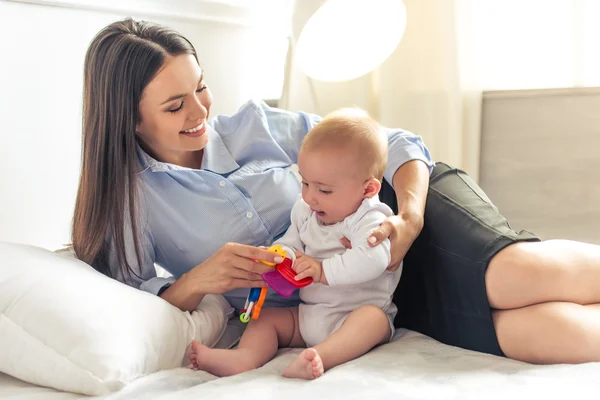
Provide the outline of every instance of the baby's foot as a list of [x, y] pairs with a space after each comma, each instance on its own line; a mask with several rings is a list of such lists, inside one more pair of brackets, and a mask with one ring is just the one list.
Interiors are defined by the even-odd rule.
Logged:
[[204, 357], [204, 353], [208, 350], [210, 350], [209, 348], [197, 342], [193, 341], [191, 345], [191, 352], [189, 356], [193, 369], [199, 369], [199, 367], [198, 360], [202, 357]]
[[320, 356], [314, 348], [310, 348], [303, 351], [297, 356], [295, 360], [290, 363], [284, 371], [284, 376], [288, 378], [293, 378], [311, 380], [320, 377], [324, 372], [323, 364]]
[[192, 342], [190, 349], [190, 353], [189, 357], [193, 369], [205, 371], [216, 376], [221, 377], [234, 375], [251, 370], [260, 366], [254, 361], [253, 352], [246, 349], [225, 350], [223, 349], [212, 349], [197, 342]]

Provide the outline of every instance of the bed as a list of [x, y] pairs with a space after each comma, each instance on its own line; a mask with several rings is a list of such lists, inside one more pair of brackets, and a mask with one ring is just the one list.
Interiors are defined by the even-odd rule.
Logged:
[[392, 342], [377, 348], [361, 358], [327, 371], [323, 377], [313, 381], [290, 380], [282, 377], [282, 371], [299, 349], [282, 349], [276, 358], [262, 368], [229, 378], [217, 378], [207, 373], [187, 368], [186, 350], [191, 340], [219, 347], [229, 347], [240, 337], [242, 325], [234, 315], [228, 303], [221, 296], [207, 295], [193, 313], [183, 312], [157, 297], [122, 284], [99, 273], [67, 252], [53, 252], [33, 246], [0, 242], [0, 400], [60, 400], [86, 398], [109, 399], [225, 399], [242, 397], [246, 399], [304, 399], [310, 396], [345, 399], [384, 398], [421, 400], [427, 399], [554, 398], [597, 399], [600, 391], [600, 364], [538, 366], [445, 345], [416, 332], [399, 329]]
[[5, 375], [0, 375], [0, 398], [4, 400], [61, 400], [86, 398], [95, 399], [162, 399], [225, 399], [234, 398], [255, 399], [304, 399], [316, 396], [329, 399], [454, 399], [533, 399], [548, 398], [598, 399], [600, 386], [600, 362], [573, 366], [562, 365], [536, 366], [511, 360], [464, 350], [442, 344], [415, 332], [399, 330], [394, 341], [375, 350], [359, 359], [333, 369], [317, 380], [308, 382], [284, 379], [281, 375], [283, 369], [297, 351], [288, 349], [281, 351], [278, 357], [262, 368], [229, 378], [216, 378], [206, 373], [183, 368], [162, 371], [137, 379], [118, 392], [104, 397], [88, 397], [34, 386]]

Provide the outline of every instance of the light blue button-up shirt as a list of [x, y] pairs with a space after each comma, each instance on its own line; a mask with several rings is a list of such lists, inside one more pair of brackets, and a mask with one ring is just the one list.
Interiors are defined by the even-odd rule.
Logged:
[[[301, 143], [305, 135], [321, 118], [317, 116], [271, 108], [262, 102], [248, 101], [234, 116], [218, 116], [210, 120], [207, 129], [209, 140], [204, 152], [201, 170], [192, 169], [157, 161], [138, 147], [139, 158], [142, 165], [139, 210], [140, 245], [142, 265], [137, 265], [132, 237], [126, 236], [128, 261], [139, 271], [138, 276], [123, 276], [110, 242], [108, 259], [113, 276], [130, 285], [155, 294], [162, 288], [207, 259], [228, 241], [257, 246], [267, 246], [286, 232], [290, 222], [290, 211], [301, 190], [300, 184], [290, 167], [296, 163]], [[411, 160], [422, 160], [432, 168], [433, 162], [420, 137], [406, 131], [389, 129], [389, 159], [384, 178], [391, 183], [395, 171], [403, 164]], [[298, 305], [298, 295], [285, 299], [270, 290], [266, 306]], [[242, 308], [249, 289], [236, 289], [224, 295], [236, 309]], [[171, 278], [157, 277], [154, 264], [159, 265], [174, 276]]]

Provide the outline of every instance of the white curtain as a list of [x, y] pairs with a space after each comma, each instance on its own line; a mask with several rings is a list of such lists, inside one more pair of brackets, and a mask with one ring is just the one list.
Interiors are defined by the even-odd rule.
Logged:
[[[474, 82], [461, 74], [462, 51], [467, 57], [469, 52], [458, 46], [457, 20], [455, 13], [457, 5], [454, 0], [404, 0], [407, 10], [407, 27], [400, 45], [391, 57], [379, 68], [370, 74], [348, 82], [328, 83], [313, 81], [304, 76], [292, 63], [288, 81], [289, 92], [284, 91], [282, 106], [294, 110], [304, 110], [324, 114], [342, 106], [358, 106], [366, 109], [385, 126], [407, 129], [422, 136], [435, 158], [465, 169], [476, 178], [478, 169], [480, 90]], [[325, 0], [297, 1], [294, 17], [294, 36], [297, 37], [304, 23]]]
[[407, 26], [403, 39], [394, 54], [373, 74], [378, 75], [379, 89], [379, 119], [385, 126], [402, 127], [422, 136], [436, 160], [443, 161], [464, 169], [476, 179], [479, 168], [479, 141], [481, 98], [481, 89], [471, 61], [473, 48], [472, 42], [473, 34], [466, 11], [471, 10], [463, 4], [478, 0], [405, 0], [407, 11]]
[[[464, 169], [477, 180], [479, 170], [479, 159], [481, 115], [481, 94], [483, 90], [507, 90], [600, 85], [600, 79], [600, 0], [404, 0], [407, 11], [407, 27], [401, 43], [389, 59], [379, 68], [369, 75], [343, 83], [312, 82], [291, 64], [287, 81], [289, 91], [284, 93], [282, 105], [293, 110], [304, 110], [324, 114], [338, 107], [354, 105], [367, 109], [386, 126], [404, 128], [422, 136], [436, 160], [444, 161]], [[298, 36], [303, 25], [325, 0], [296, 0], [294, 19], [294, 37]]]

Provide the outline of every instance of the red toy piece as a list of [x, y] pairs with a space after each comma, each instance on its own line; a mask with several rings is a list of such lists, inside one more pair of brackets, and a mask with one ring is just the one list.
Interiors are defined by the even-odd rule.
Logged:
[[295, 281], [296, 274], [291, 267], [292, 265], [292, 260], [286, 257], [282, 263], [278, 264], [274, 271], [267, 272], [262, 274], [264, 281], [275, 291], [282, 296], [287, 297], [291, 296], [296, 289], [307, 286], [313, 282], [312, 278], [305, 278], [299, 281]]
[[288, 281], [298, 288], [306, 287], [312, 283], [313, 279], [309, 277], [299, 280], [300, 281], [295, 280], [296, 272], [293, 271], [292, 266], [292, 260], [289, 258], [285, 258], [283, 262], [277, 265], [276, 270]]

